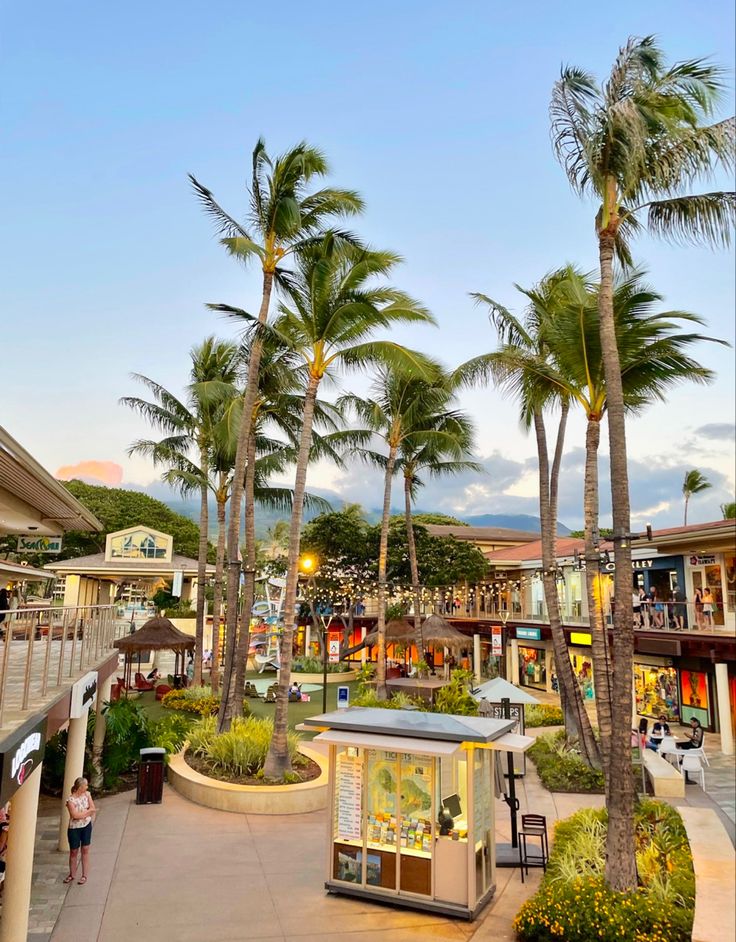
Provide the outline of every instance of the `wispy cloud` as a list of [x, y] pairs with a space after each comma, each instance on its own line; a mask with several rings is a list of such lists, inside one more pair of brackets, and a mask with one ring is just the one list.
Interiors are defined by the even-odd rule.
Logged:
[[112, 461], [85, 460], [73, 465], [62, 466], [56, 471], [54, 476], [60, 480], [66, 480], [79, 479], [91, 484], [101, 484], [116, 487], [121, 485], [123, 477], [123, 471], [122, 466]]

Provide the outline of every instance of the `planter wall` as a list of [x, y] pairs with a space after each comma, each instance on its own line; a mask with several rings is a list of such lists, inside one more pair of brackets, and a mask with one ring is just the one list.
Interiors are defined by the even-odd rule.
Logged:
[[328, 800], [328, 759], [323, 753], [305, 744], [299, 744], [300, 751], [319, 765], [321, 770], [319, 777], [309, 782], [290, 785], [258, 786], [234, 784], [210, 778], [194, 770], [186, 763], [183, 752], [169, 758], [168, 773], [169, 784], [181, 795], [191, 801], [210, 808], [239, 814], [272, 815], [301, 814], [326, 809]]

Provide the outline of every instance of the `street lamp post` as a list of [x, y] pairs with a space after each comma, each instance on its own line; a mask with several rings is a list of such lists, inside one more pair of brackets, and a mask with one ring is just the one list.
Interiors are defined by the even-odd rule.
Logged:
[[317, 561], [314, 557], [308, 555], [301, 557], [299, 563], [299, 569], [307, 577], [310, 591], [310, 604], [312, 623], [316, 625], [318, 616], [322, 625], [323, 667], [322, 712], [327, 713], [327, 680], [328, 646], [327, 629], [323, 618], [317, 615], [315, 605]]

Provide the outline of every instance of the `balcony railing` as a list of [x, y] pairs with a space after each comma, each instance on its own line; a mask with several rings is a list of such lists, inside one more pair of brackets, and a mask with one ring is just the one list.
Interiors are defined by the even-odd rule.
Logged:
[[6, 711], [28, 711], [51, 695], [58, 692], [115, 650], [112, 642], [129, 629], [128, 623], [116, 619], [114, 605], [94, 606], [31, 608], [10, 610], [0, 625], [0, 728], [4, 725]]

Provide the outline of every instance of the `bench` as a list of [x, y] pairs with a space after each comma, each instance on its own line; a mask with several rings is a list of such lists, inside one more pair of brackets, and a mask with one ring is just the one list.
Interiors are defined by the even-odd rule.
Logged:
[[655, 797], [685, 797], [685, 782], [682, 774], [665, 759], [651, 750], [645, 749], [642, 758], [643, 766], [652, 783], [653, 790]]

